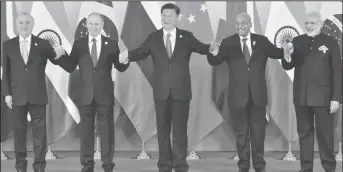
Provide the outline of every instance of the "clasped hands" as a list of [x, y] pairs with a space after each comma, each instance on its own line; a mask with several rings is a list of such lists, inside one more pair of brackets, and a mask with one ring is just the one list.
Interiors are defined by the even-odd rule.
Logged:
[[61, 56], [65, 55], [65, 51], [63, 47], [60, 45], [56, 45], [54, 46], [53, 47], [53, 48], [56, 54], [55, 60], [59, 59]]
[[287, 60], [285, 61], [289, 63], [291, 60], [291, 55], [292, 55], [294, 51], [294, 47], [292, 42], [286, 42], [288, 43], [284, 43], [282, 47], [283, 47], [284, 55], [284, 59]]

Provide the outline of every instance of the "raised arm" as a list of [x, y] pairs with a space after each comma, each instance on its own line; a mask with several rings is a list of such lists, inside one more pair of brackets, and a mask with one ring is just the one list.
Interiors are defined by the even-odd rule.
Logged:
[[264, 41], [262, 42], [265, 42], [264, 51], [269, 58], [276, 59], [283, 59], [284, 57], [284, 52], [283, 48], [278, 48], [273, 44], [269, 41], [267, 37], [263, 37]]
[[144, 44], [141, 44], [141, 46], [135, 49], [128, 52], [128, 57], [129, 61], [138, 61], [146, 59], [150, 54], [150, 48], [152, 40], [151, 35], [149, 35], [147, 39], [142, 43]]
[[190, 33], [190, 37], [191, 51], [194, 52], [204, 55], [207, 55], [211, 53], [209, 53], [210, 45], [211, 44], [205, 44], [201, 42], [197, 39], [195, 37], [192, 33]]

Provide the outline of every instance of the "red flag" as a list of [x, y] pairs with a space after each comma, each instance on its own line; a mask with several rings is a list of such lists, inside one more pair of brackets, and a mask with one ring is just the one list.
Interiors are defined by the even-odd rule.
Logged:
[[[202, 139], [221, 124], [223, 120], [220, 113], [212, 102], [211, 98], [212, 94], [211, 79], [212, 81], [212, 67], [208, 63], [206, 56], [195, 53], [192, 53], [190, 61], [190, 67], [192, 91], [192, 98], [190, 103], [190, 107], [188, 129], [189, 147], [193, 147]], [[203, 43], [207, 44], [214, 40], [214, 38], [208, 13], [206, 2], [202, 1], [193, 2], [189, 1], [190, 2], [176, 2], [176, 5], [180, 6], [181, 12], [179, 16], [180, 28], [191, 31], [196, 38]]]
[[[127, 71], [118, 75], [117, 79], [118, 81], [115, 87], [116, 91], [115, 93], [126, 114], [144, 142], [156, 134], [156, 117], [151, 82], [152, 84], [153, 64], [150, 56], [146, 59], [141, 61], [131, 63]], [[134, 49], [140, 46], [144, 42], [148, 35], [156, 30], [156, 28], [149, 17], [141, 2], [128, 2], [127, 9], [124, 21], [121, 37], [128, 50]]]

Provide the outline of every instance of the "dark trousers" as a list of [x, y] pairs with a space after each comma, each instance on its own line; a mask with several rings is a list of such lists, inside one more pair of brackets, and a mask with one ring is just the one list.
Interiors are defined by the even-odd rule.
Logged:
[[79, 109], [81, 117], [81, 121], [80, 123], [82, 130], [81, 138], [80, 140], [81, 144], [80, 149], [80, 159], [83, 166], [82, 172], [94, 172], [94, 142], [95, 136], [94, 138], [95, 126], [95, 114], [97, 114], [100, 129], [101, 151], [101, 160], [103, 163], [102, 168], [107, 172], [111, 172], [115, 165], [113, 161], [114, 153], [114, 132], [113, 105], [104, 105], [106, 106], [99, 105], [93, 100], [92, 104], [85, 106], [80, 106]]
[[37, 105], [28, 103], [23, 106], [12, 106], [11, 114], [12, 118], [13, 129], [14, 137], [14, 144], [15, 154], [16, 160], [15, 167], [18, 171], [19, 169], [25, 170], [27, 167], [27, 161], [26, 159], [27, 155], [27, 151], [26, 147], [27, 141], [26, 137], [27, 131], [27, 115], [29, 111], [31, 118], [33, 141], [33, 145], [34, 157], [33, 168], [36, 170], [44, 170], [46, 166], [45, 156], [47, 149], [46, 124], [46, 105]]
[[300, 143], [300, 158], [301, 168], [307, 170], [304, 172], [313, 172], [314, 146], [314, 119], [315, 117], [316, 131], [321, 163], [326, 172], [335, 172], [336, 164], [334, 153], [334, 135], [333, 120], [333, 116], [330, 112], [329, 107], [319, 107], [301, 106], [295, 105], [296, 114], [297, 122], [297, 129], [299, 137]]
[[250, 94], [246, 107], [242, 108], [232, 108], [232, 112], [233, 128], [236, 138], [236, 147], [239, 159], [238, 163], [238, 167], [243, 170], [248, 170], [250, 167], [250, 143], [252, 148], [252, 155], [253, 167], [258, 170], [259, 169], [264, 169], [266, 164], [264, 157], [264, 151], [265, 131], [265, 127], [267, 123], [266, 116], [266, 107], [256, 107], [253, 102]]
[[[186, 160], [187, 154], [188, 139], [187, 136], [187, 125], [189, 113], [190, 100], [173, 100], [172, 96], [170, 95], [167, 100], [155, 100], [156, 113], [157, 131], [159, 150], [159, 157], [158, 164], [159, 172], [171, 172], [173, 167], [176, 172], [187, 172], [189, 168]], [[173, 148], [172, 150], [170, 135], [172, 128], [172, 136]]]

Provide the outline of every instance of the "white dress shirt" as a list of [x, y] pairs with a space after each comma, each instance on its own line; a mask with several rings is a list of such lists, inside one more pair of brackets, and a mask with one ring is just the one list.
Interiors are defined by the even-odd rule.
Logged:
[[174, 50], [176, 39], [176, 28], [175, 28], [170, 32], [169, 32], [163, 29], [163, 34], [164, 44], [166, 48], [166, 46], [167, 34], [169, 33], [171, 34], [170, 39], [172, 46], [172, 53]]
[[101, 34], [97, 35], [99, 36], [93, 37], [89, 35], [89, 45], [88, 43], [89, 47], [89, 51], [91, 55], [92, 52], [90, 51], [92, 51], [93, 41], [92, 41], [94, 37], [96, 40], [97, 54], [97, 58], [98, 60], [100, 55], [101, 49], [102, 40], [101, 38]]
[[[26, 46], [28, 54], [28, 56], [30, 51], [31, 45], [31, 34], [25, 39], [27, 43], [26, 45], [28, 46]], [[21, 47], [22, 49], [22, 44], [24, 40], [24, 38], [23, 37], [19, 35], [19, 45], [21, 54], [22, 54], [22, 50]]]
[[247, 38], [246, 43], [247, 44], [250, 56], [251, 56], [252, 52], [251, 41], [251, 36], [250, 31], [247, 36], [247, 37], [238, 36], [240, 37], [240, 39], [241, 49], [243, 53], [243, 47], [244, 43], [242, 39], [245, 38]]

